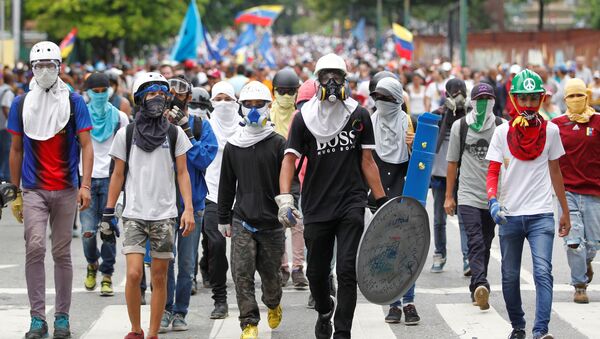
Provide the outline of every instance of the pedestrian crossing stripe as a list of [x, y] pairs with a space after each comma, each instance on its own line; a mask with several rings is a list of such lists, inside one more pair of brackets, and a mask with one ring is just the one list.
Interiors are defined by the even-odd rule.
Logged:
[[511, 325], [499, 315], [493, 307], [485, 311], [481, 311], [479, 307], [471, 304], [436, 304], [437, 309], [448, 325], [460, 338], [469, 339], [479, 338], [492, 339], [505, 339], [509, 334], [511, 330]]
[[[88, 331], [81, 336], [82, 339], [96, 339], [117, 338], [121, 338], [131, 331], [131, 326], [126, 305], [111, 305], [104, 308], [97, 320], [92, 325]], [[149, 327], [150, 311], [150, 305], [143, 305], [141, 308], [141, 326], [146, 332]]]
[[590, 338], [597, 338], [600, 334], [600, 324], [598, 320], [600, 319], [600, 303], [578, 304], [571, 302], [555, 302], [552, 306], [553, 311], [563, 320], [567, 322], [578, 331]]
[[[2, 319], [2, 330], [0, 333], [0, 338], [22, 338], [29, 328], [30, 324], [30, 308], [21, 306], [0, 306], [0, 319]], [[46, 313], [47, 315], [53, 310], [53, 305], [46, 305]], [[49, 323], [53, 323], [50, 320]]]

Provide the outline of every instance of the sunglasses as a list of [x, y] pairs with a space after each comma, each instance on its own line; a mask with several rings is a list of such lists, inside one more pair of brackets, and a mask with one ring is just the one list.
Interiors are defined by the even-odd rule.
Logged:
[[189, 108], [194, 109], [202, 109], [204, 110], [209, 109], [210, 106], [206, 103], [189, 102], [188, 105]]
[[371, 95], [374, 101], [381, 101], [393, 103], [397, 103], [397, 101], [392, 97], [384, 95], [377, 93], [375, 93]]
[[54, 61], [38, 61], [33, 64], [33, 69], [36, 70], [40, 70], [45, 69], [50, 70], [54, 70], [58, 69], [58, 63], [57, 63]]
[[297, 93], [297, 89], [295, 88], [288, 88], [282, 87], [278, 87], [274, 90], [280, 95], [288, 95], [292, 96], [296, 94]]
[[191, 91], [191, 87], [189, 83], [181, 79], [177, 78], [171, 78], [173, 79], [169, 79], [169, 85], [171, 90], [178, 94], [185, 94]]
[[242, 102], [242, 106], [249, 109], [254, 108], [263, 108], [267, 103], [267, 101], [262, 100], [258, 103], [253, 103], [249, 101], [246, 101]]
[[537, 101], [541, 99], [541, 94], [537, 93], [533, 93], [535, 94], [518, 94], [516, 95], [517, 99], [524, 101], [527, 100]]
[[335, 83], [339, 85], [343, 84], [345, 80], [345, 77], [343, 73], [334, 71], [324, 71], [319, 73], [318, 79], [321, 84], [326, 84], [329, 80], [333, 79]]

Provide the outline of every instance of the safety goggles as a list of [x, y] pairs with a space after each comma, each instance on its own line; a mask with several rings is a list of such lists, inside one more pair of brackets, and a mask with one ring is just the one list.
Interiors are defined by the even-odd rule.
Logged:
[[182, 79], [178, 78], [172, 78], [170, 79], [169, 80], [169, 85], [172, 91], [173, 90], [175, 93], [180, 94], [185, 94], [191, 92], [191, 87], [189, 83]]
[[278, 87], [274, 90], [280, 95], [288, 95], [292, 96], [296, 94], [297, 93], [297, 89], [295, 88], [288, 88], [282, 87]]
[[167, 86], [158, 84], [152, 84], [143, 90], [137, 93], [135, 97], [141, 98], [139, 97], [144, 97], [146, 93], [152, 92], [156, 92], [160, 91], [166, 94], [167, 95], [169, 95], [169, 90]]
[[345, 80], [345, 76], [342, 72], [333, 70], [326, 70], [321, 72], [320, 72], [318, 76], [319, 83], [324, 84], [326, 84], [329, 80], [333, 79], [335, 83], [339, 85], [343, 84]]
[[263, 100], [261, 100], [257, 102], [252, 102], [249, 100], [245, 101], [244, 101], [241, 103], [243, 107], [251, 109], [251, 108], [255, 108], [259, 109], [265, 107], [265, 106], [267, 103], [267, 101]]
[[371, 96], [375, 101], [382, 101], [386, 102], [397, 103], [397, 102], [393, 97], [380, 94], [375, 92], [376, 93], [372, 93]]
[[32, 65], [33, 69], [36, 70], [43, 70], [41, 69], [53, 70], [51, 71], [58, 69], [59, 65], [58, 61], [53, 60], [49, 60], [47, 61], [35, 61]]
[[200, 109], [205, 110], [210, 108], [210, 106], [208, 103], [202, 102], [190, 102], [189, 101], [188, 106], [190, 109]]
[[529, 100], [534, 101], [538, 101], [541, 99], [542, 95], [539, 93], [533, 93], [531, 94], [518, 94], [516, 95], [517, 99], [524, 101]]

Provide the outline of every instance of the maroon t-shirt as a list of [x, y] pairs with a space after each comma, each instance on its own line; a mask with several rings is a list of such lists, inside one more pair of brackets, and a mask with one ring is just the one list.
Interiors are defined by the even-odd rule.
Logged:
[[564, 181], [565, 189], [570, 192], [588, 195], [600, 196], [600, 114], [596, 113], [590, 119], [588, 123], [578, 123], [570, 121], [566, 114], [552, 120], [559, 128], [561, 138], [566, 154], [559, 159], [560, 166]]

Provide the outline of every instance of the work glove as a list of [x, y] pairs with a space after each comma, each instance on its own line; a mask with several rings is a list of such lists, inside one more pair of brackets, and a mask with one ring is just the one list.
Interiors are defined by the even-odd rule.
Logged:
[[113, 243], [117, 242], [115, 236], [118, 237], [120, 236], [120, 232], [117, 219], [115, 215], [114, 208], [105, 208], [103, 212], [102, 218], [98, 228], [100, 232], [101, 240]]
[[225, 237], [230, 237], [231, 235], [231, 224], [218, 224], [218, 229], [221, 234]]
[[295, 207], [294, 203], [294, 199], [293, 195], [289, 193], [276, 195], [275, 200], [279, 208], [278, 213], [278, 219], [281, 224], [286, 227], [292, 227], [296, 225], [298, 221], [296, 220], [303, 218], [302, 213]]
[[506, 208], [500, 205], [496, 198], [492, 198], [492, 199], [488, 201], [488, 206], [491, 216], [495, 223], [499, 225], [503, 225], [507, 223], [506, 214], [507, 211]]
[[15, 218], [19, 223], [23, 223], [23, 204], [22, 193], [19, 189], [16, 194], [16, 197], [11, 206], [12, 212]]
[[189, 123], [189, 119], [185, 112], [177, 107], [178, 106], [174, 106], [173, 108], [168, 111], [168, 115], [169, 115], [173, 124], [184, 127], [183, 126], [184, 124], [188, 124]]
[[387, 196], [383, 196], [375, 201], [375, 206], [370, 205], [368, 206], [372, 213], [373, 214], [375, 214], [378, 209], [390, 200], [389, 199]]

